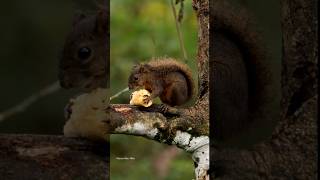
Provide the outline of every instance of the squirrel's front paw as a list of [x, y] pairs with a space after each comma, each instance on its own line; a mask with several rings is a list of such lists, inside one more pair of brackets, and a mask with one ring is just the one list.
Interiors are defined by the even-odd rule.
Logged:
[[74, 99], [70, 100], [70, 103], [66, 106], [65, 110], [65, 114], [67, 121], [64, 127], [63, 131], [65, 136], [70, 137], [84, 137], [95, 140], [108, 140], [107, 124], [105, 122], [107, 118], [107, 114], [106, 109], [108, 104], [107, 93], [107, 89], [97, 89], [89, 93], [83, 94]]

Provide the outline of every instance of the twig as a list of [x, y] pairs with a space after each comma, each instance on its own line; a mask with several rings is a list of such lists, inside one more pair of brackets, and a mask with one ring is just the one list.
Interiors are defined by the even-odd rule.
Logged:
[[174, 17], [175, 21], [175, 23], [178, 35], [180, 46], [183, 56], [184, 60], [187, 61], [188, 57], [187, 59], [187, 54], [185, 48], [182, 35], [178, 20], [176, 11], [173, 0], [171, 0], [171, 4]]
[[51, 94], [58, 91], [60, 88], [59, 82], [58, 81], [49, 85], [42, 89], [38, 92], [28, 97], [18, 104], [11, 108], [4, 111], [0, 113], [0, 122], [1, 122], [10, 117], [19, 113], [23, 112], [30, 106], [41, 98]]
[[110, 97], [110, 101], [119, 96], [123, 93], [129, 90], [128, 86], [127, 88], [124, 89], [114, 95]]

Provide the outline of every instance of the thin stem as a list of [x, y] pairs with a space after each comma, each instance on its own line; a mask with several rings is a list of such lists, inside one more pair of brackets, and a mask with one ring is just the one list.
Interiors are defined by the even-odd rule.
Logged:
[[28, 97], [18, 104], [11, 108], [4, 111], [0, 113], [0, 122], [1, 122], [10, 117], [19, 113], [23, 112], [30, 106], [37, 101], [43, 97], [44, 97], [58, 91], [60, 88], [59, 82], [57, 81], [47, 86], [36, 93], [35, 93]]
[[173, 0], [171, 0], [171, 4], [174, 18], [175, 19], [175, 23], [178, 35], [180, 46], [183, 56], [183, 57], [186, 62], [188, 58], [187, 59], [187, 54], [185, 48], [183, 39], [180, 27], [180, 23], [178, 21], [177, 14], [174, 4]]
[[130, 90], [129, 89], [128, 87], [124, 89], [114, 95], [110, 97], [110, 101], [119, 96], [123, 93]]

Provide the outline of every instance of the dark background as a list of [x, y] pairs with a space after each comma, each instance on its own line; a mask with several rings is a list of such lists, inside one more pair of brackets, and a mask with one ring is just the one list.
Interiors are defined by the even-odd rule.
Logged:
[[[14, 0], [12, 1], [2, 1], [0, 8], [0, 41], [0, 74], [1, 90], [0, 113], [17, 104], [27, 97], [37, 92], [46, 86], [57, 81], [58, 66], [59, 56], [64, 44], [64, 39], [71, 28], [71, 22], [76, 10], [80, 10], [93, 13], [96, 2], [91, 1], [77, 0], [73, 1], [69, 0], [36, 0], [24, 1]], [[61, 134], [64, 122], [63, 113], [63, 109], [69, 98], [77, 92], [62, 89], [57, 92], [41, 99], [31, 106], [24, 112], [13, 116], [0, 123], [0, 133], [28, 133], [51, 134]]]

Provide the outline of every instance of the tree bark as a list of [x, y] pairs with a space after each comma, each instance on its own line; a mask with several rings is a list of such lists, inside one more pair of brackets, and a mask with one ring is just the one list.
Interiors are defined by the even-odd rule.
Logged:
[[211, 162], [213, 165], [211, 171], [211, 177], [218, 179], [317, 179], [317, 160], [318, 155], [316, 150], [317, 146], [317, 76], [318, 72], [317, 67], [318, 52], [317, 33], [317, 0], [304, 1], [300, 0], [281, 0], [281, 6], [283, 41], [282, 78], [282, 93], [281, 112], [280, 119], [270, 139], [266, 141], [256, 145], [250, 149], [243, 150], [225, 149], [216, 149], [212, 148], [210, 153], [212, 158]]
[[0, 136], [0, 175], [1, 179], [9, 180], [24, 179], [54, 180], [81, 179], [109, 179], [109, 161], [108, 150], [109, 148], [107, 143], [96, 143], [85, 140], [67, 138], [62, 136], [29, 135], [14, 135], [4, 134]]

